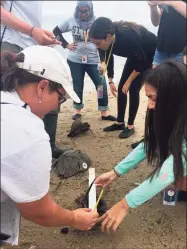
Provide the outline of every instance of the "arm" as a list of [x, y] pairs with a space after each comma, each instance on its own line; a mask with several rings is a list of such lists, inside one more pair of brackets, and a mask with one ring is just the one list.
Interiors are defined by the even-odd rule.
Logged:
[[148, 1], [148, 3], [150, 7], [151, 16], [151, 20], [152, 24], [156, 27], [159, 25], [161, 16], [162, 15], [162, 11], [157, 4], [160, 2], [158, 1]]
[[112, 81], [114, 77], [114, 58], [113, 54], [111, 54], [108, 65], [107, 69], [108, 77], [109, 81]]
[[72, 30], [72, 28], [70, 24], [71, 23], [71, 19], [70, 19], [63, 21], [63, 22], [54, 28], [53, 32], [55, 36], [56, 37], [63, 43], [61, 44], [63, 48], [67, 48], [71, 50], [75, 50], [76, 48], [76, 44], [72, 43], [74, 44], [69, 44], [64, 38], [62, 34], [63, 33], [64, 33], [68, 32]]
[[45, 196], [38, 200], [33, 202], [23, 203], [17, 203], [17, 207], [20, 212], [21, 216], [26, 219], [40, 225], [50, 227], [61, 226], [65, 226], [67, 225], [72, 226], [74, 221], [74, 215], [73, 211], [67, 210], [62, 208], [52, 200], [51, 196], [47, 193]]
[[105, 59], [105, 51], [99, 48], [98, 49], [98, 50], [100, 58], [101, 63], [103, 63]]
[[144, 147], [144, 143], [141, 143], [123, 160], [112, 170], [106, 173], [105, 173], [100, 176], [95, 180], [95, 184], [97, 184], [97, 186], [107, 187], [108, 186], [120, 176], [125, 174], [129, 172], [130, 170], [134, 168], [146, 158]]
[[130, 75], [127, 80], [127, 82], [131, 82], [141, 73], [136, 71], [137, 70], [133, 70], [133, 71]]
[[[110, 59], [108, 63], [108, 65], [107, 69], [109, 82], [112, 82], [114, 77], [114, 58], [113, 54], [111, 54]], [[104, 68], [105, 66], [105, 51], [101, 49], [98, 49], [101, 62], [101, 64], [103, 67]], [[106, 60], [108, 60], [109, 53], [107, 53], [107, 58]]]
[[[152, 181], [150, 181], [150, 178], [145, 181], [139, 186], [127, 194], [125, 198], [127, 203], [129, 207], [134, 208], [142, 204], [160, 192], [168, 186], [173, 183], [175, 179], [173, 169], [173, 156], [170, 156], [163, 164], [161, 169], [160, 172], [153, 177]], [[186, 170], [187, 164], [186, 166], [186, 161], [183, 157], [184, 169], [184, 175], [186, 175], [187, 174]]]
[[[16, 204], [19, 211], [24, 218], [42, 226], [57, 226], [68, 225], [83, 230], [91, 228], [95, 224], [97, 216], [97, 212], [89, 212], [92, 210], [86, 209], [79, 209], [72, 211], [61, 208], [60, 206], [53, 201], [48, 192], [49, 188], [50, 173], [51, 167], [51, 154], [49, 142], [45, 141], [41, 141], [23, 151], [11, 155], [2, 162], [3, 165], [2, 170], [2, 189]], [[14, 161], [14, 164], [10, 163]]]
[[172, 7], [179, 13], [184, 17], [187, 18], [187, 10], [186, 12], [187, 4], [185, 2], [181, 1], [163, 1], [167, 4]]
[[56, 26], [53, 31], [54, 34], [58, 41], [59, 39], [61, 42], [61, 46], [64, 48], [66, 48], [69, 43], [65, 40], [63, 36], [61, 31], [58, 26]]
[[52, 33], [48, 31], [40, 29], [41, 28], [34, 27], [31, 25], [21, 20], [5, 9], [2, 5], [2, 2], [1, 4], [1, 23], [8, 27], [12, 29], [20, 32], [32, 37], [39, 45], [43, 45], [60, 44], [60, 42], [55, 39], [54, 38]]
[[[128, 213], [129, 207], [134, 208], [151, 198], [159, 192], [164, 189], [169, 185], [174, 182], [173, 163], [173, 158], [171, 155], [164, 163], [160, 171], [157, 175], [154, 176], [152, 181], [150, 181], [150, 179], [147, 180], [138, 187], [133, 190], [124, 198], [116, 204], [103, 215], [99, 220], [101, 221], [103, 220], [101, 227], [102, 231], [106, 230], [108, 231], [112, 228], [115, 232], [119, 225]], [[187, 173], [187, 167], [186, 158], [183, 157], [184, 169], [184, 175], [186, 175]]]
[[[114, 58], [113, 54], [111, 54], [108, 64], [107, 70], [108, 74], [109, 81], [112, 81], [114, 77]], [[100, 57], [101, 63], [103, 66], [104, 68], [105, 64], [105, 51], [100, 49], [98, 49]], [[108, 51], [106, 58], [107, 56], [106, 61], [108, 60], [109, 53]]]
[[[107, 69], [109, 82], [112, 82], [113, 81], [114, 73], [114, 68], [113, 70], [114, 66], [114, 58], [112, 53], [109, 61], [108, 66], [108, 68]], [[102, 67], [105, 68], [105, 51], [101, 49], [98, 49], [101, 62]], [[108, 53], [107, 56], [108, 58]]]
[[141, 143], [123, 160], [115, 167], [115, 171], [120, 175], [123, 175], [127, 173], [134, 168], [144, 160], [145, 160], [146, 156], [144, 148], [144, 143]]
[[6, 26], [10, 27], [12, 29], [16, 30], [29, 36], [31, 36], [32, 26], [29, 24], [21, 20], [16, 17], [11, 13], [8, 11], [2, 6], [1, 7], [1, 23], [5, 25]]

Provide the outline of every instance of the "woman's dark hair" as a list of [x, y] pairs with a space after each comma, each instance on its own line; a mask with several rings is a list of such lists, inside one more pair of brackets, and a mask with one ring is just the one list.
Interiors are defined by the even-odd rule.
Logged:
[[[18, 62], [24, 62], [25, 55], [22, 53], [17, 54], [17, 55], [12, 53], [8, 51], [4, 51], [1, 55], [1, 78], [0, 91], [6, 91], [10, 92], [14, 91], [19, 87], [23, 86], [29, 83], [37, 83], [42, 80], [42, 78], [36, 75], [30, 73], [23, 69], [18, 68], [16, 64]], [[52, 92], [61, 87], [61, 85], [57, 83], [50, 81], [49, 82], [49, 88], [51, 92]]]
[[183, 177], [184, 170], [183, 167], [184, 162], [183, 157], [187, 162], [187, 155], [184, 155], [183, 146], [187, 146], [187, 81], [186, 66], [182, 63], [173, 60], [169, 60], [159, 65], [154, 69], [147, 72], [144, 78], [144, 82], [156, 89], [157, 93], [156, 100], [156, 105], [154, 110], [147, 110], [145, 126], [145, 146], [148, 160], [148, 164], [156, 166], [154, 171], [152, 173], [152, 178], [160, 169], [165, 160], [171, 155], [173, 156], [173, 163], [175, 182]]
[[109, 18], [101, 17], [99, 18], [97, 18], [92, 25], [92, 26], [89, 32], [89, 36], [92, 38], [99, 39], [106, 39], [107, 35], [109, 34], [114, 35], [116, 30], [119, 31], [123, 32], [127, 30], [132, 30], [137, 33], [140, 37], [140, 33], [139, 29], [144, 26], [140, 25], [139, 25], [133, 22], [120, 21], [118, 22], [112, 22]]

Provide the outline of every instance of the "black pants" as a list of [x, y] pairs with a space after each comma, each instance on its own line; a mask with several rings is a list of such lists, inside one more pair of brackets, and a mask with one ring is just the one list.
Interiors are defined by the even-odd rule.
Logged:
[[[142, 79], [144, 72], [148, 69], [152, 67], [152, 64], [154, 53], [151, 53], [150, 58], [144, 71], [140, 73], [132, 83], [129, 89], [129, 112], [128, 125], [133, 125], [134, 123], [139, 106], [140, 98], [140, 91], [143, 84]], [[134, 69], [134, 62], [129, 59], [128, 58], [124, 67], [123, 71], [118, 88], [118, 111], [117, 122], [124, 122], [125, 113], [127, 104], [127, 95], [122, 92], [122, 88], [124, 84]]]

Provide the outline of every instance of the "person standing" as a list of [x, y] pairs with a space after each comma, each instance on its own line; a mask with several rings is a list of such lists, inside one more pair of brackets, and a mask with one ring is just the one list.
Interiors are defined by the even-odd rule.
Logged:
[[[115, 95], [116, 88], [113, 81], [114, 73], [114, 59], [113, 55], [116, 55], [127, 58], [122, 74], [118, 88], [118, 95], [117, 99], [118, 103], [118, 111], [117, 122], [109, 126], [104, 128], [104, 132], [111, 132], [117, 130], [123, 130], [118, 136], [122, 139], [127, 138], [133, 135], [135, 131], [134, 127], [134, 123], [139, 106], [139, 93], [142, 86], [142, 77], [144, 72], [152, 66], [153, 57], [155, 52], [157, 39], [155, 35], [142, 26], [135, 23], [122, 21], [118, 22], [112, 22], [109, 18], [101, 17], [96, 19], [91, 28], [89, 33], [92, 41], [100, 50], [100, 53], [104, 53], [105, 60], [103, 65], [107, 67], [109, 82], [112, 93]], [[125, 112], [127, 104], [127, 93], [129, 90], [129, 118], [126, 127], [124, 122]], [[106, 63], [108, 59], [110, 63]]]
[[[42, 1], [1, 1], [1, 50], [3, 51], [8, 50], [13, 52], [18, 53], [27, 47], [38, 44], [40, 45], [44, 45], [61, 44], [61, 42], [56, 40], [52, 32], [46, 31], [41, 28], [42, 22]], [[50, 141], [52, 150], [52, 154], [54, 158], [58, 158], [62, 153], [63, 151], [55, 145], [56, 130], [57, 126], [58, 112], [54, 111], [44, 117], [44, 122], [46, 130], [50, 137]]]
[[187, 36], [186, 29], [186, 20], [187, 16], [186, 11], [186, 0], [184, 1], [148, 1], [148, 5], [150, 6], [151, 19], [152, 23], [155, 27], [159, 26], [158, 33], [158, 39], [157, 48], [154, 56], [153, 65], [154, 67], [162, 62], [167, 59], [172, 59], [170, 58], [176, 59], [182, 62], [183, 58], [183, 50], [186, 45], [186, 34]]
[[[62, 43], [63, 48], [69, 49], [68, 58], [68, 62], [73, 80], [74, 89], [81, 101], [80, 103], [74, 102], [73, 106], [76, 111], [75, 115], [72, 117], [74, 120], [81, 117], [81, 111], [84, 106], [83, 103], [83, 93], [85, 73], [87, 73], [93, 82], [96, 88], [98, 97], [98, 109], [101, 113], [101, 119], [104, 120], [114, 121], [117, 119], [109, 114], [107, 85], [104, 77], [101, 77], [97, 68], [100, 61], [99, 55], [98, 51], [96, 47], [89, 39], [89, 30], [95, 19], [92, 1], [78, 1], [75, 11], [74, 16], [64, 21], [60, 24], [54, 28], [53, 32], [59, 39]], [[73, 43], [69, 44], [64, 38], [62, 34], [71, 31], [73, 38]]]
[[[156, 49], [153, 61], [153, 68], [160, 64], [165, 60], [170, 59], [175, 59], [181, 62], [183, 61], [183, 49], [186, 45], [186, 35], [187, 37], [186, 28], [186, 1], [148, 1], [148, 5], [150, 6], [151, 19], [152, 23], [155, 27], [159, 26], [158, 33], [158, 38], [157, 49]], [[130, 147], [134, 149], [140, 143], [144, 140], [142, 138], [141, 140], [132, 144]]]

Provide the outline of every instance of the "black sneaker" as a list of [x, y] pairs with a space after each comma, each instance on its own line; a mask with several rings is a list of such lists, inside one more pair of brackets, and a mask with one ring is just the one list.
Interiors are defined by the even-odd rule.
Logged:
[[55, 145], [54, 146], [52, 150], [52, 158], [56, 158], [57, 159], [63, 154], [64, 150], [60, 148]]
[[107, 115], [109, 116], [104, 117], [106, 116], [101, 116], [101, 118], [102, 120], [115, 121], [117, 120], [116, 117], [115, 117], [111, 115]]
[[127, 126], [119, 135], [119, 138], [124, 139], [124, 138], [128, 138], [134, 134], [135, 132], [134, 127], [133, 129], [129, 129]]
[[72, 116], [73, 121], [74, 120], [79, 119], [83, 116], [82, 115], [78, 113]]
[[108, 132], [119, 130], [124, 130], [125, 128], [125, 127], [124, 123], [119, 125], [115, 123], [110, 126], [105, 127], [103, 130], [103, 131]]

